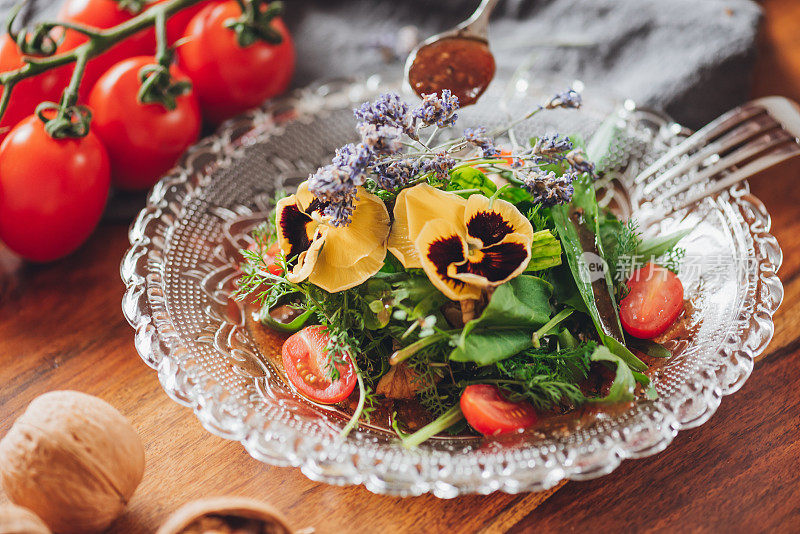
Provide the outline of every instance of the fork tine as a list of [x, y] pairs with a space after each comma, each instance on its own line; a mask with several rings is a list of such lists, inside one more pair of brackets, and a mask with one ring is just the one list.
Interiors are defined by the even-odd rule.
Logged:
[[736, 108], [722, 115], [702, 128], [666, 153], [634, 178], [634, 183], [638, 184], [643, 182], [667, 165], [676, 158], [688, 152], [694, 148], [705, 144], [739, 125], [743, 122], [755, 116], [765, 112], [765, 108], [759, 104], [759, 101], [753, 101]]
[[696, 203], [704, 198], [717, 194], [761, 171], [785, 160], [800, 154], [800, 146], [796, 143], [784, 144], [771, 153], [764, 155], [742, 167], [735, 170], [718, 181], [714, 182], [706, 189], [688, 197], [675, 206], [670, 206], [665, 214], [668, 215]]
[[696, 184], [701, 182], [737, 165], [769, 151], [780, 145], [793, 141], [791, 134], [779, 128], [750, 141], [742, 147], [719, 159], [693, 175], [689, 179], [679, 183], [669, 190], [671, 196], [687, 190]]
[[760, 134], [771, 129], [780, 127], [779, 123], [769, 115], [759, 115], [746, 121], [739, 126], [699, 150], [675, 166], [660, 174], [643, 188], [642, 193], [645, 196], [649, 195], [665, 183], [683, 174], [712, 156], [723, 152]]

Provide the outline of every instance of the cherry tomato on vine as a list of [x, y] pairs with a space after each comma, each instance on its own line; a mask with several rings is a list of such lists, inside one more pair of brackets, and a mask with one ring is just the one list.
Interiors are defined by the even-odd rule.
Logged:
[[329, 336], [324, 326], [317, 325], [304, 328], [287, 339], [282, 348], [282, 361], [289, 380], [298, 392], [313, 401], [325, 404], [334, 404], [347, 399], [354, 389], [357, 381], [355, 369], [348, 353], [341, 354], [342, 362], [335, 362], [334, 365], [339, 374], [338, 379], [332, 381], [326, 368], [328, 360], [327, 348]]
[[[225, 0], [203, 0], [203, 1], [174, 13], [167, 21], [166, 25], [168, 40], [169, 44], [173, 44], [183, 36], [188, 25], [192, 18], [197, 14], [205, 7], [212, 4], [220, 3]], [[155, 0], [151, 5], [157, 5], [170, 0]]]
[[627, 283], [630, 290], [629, 294], [620, 302], [620, 320], [625, 331], [633, 337], [644, 339], [651, 339], [663, 333], [673, 324], [684, 308], [683, 293], [683, 287], [678, 277], [670, 271], [653, 263], [649, 263], [633, 273]]
[[[159, 103], [140, 104], [136, 99], [140, 88], [139, 73], [142, 67], [157, 63], [153, 56], [140, 56], [122, 61], [114, 66], [98, 80], [89, 97], [89, 105], [93, 112], [92, 129], [102, 140], [108, 151], [111, 163], [113, 184], [125, 190], [143, 190], [153, 186], [165, 172], [172, 168], [180, 156], [199, 136], [201, 125], [201, 117], [196, 97], [191, 92], [177, 97], [175, 109], [169, 110]], [[174, 80], [179, 81], [189, 79], [174, 65], [170, 70]]]
[[[11, 128], [21, 120], [32, 114], [39, 103], [43, 101], [49, 101], [58, 102], [62, 92], [68, 84], [71, 73], [71, 66], [64, 66], [44, 72], [34, 77], [22, 80], [14, 87], [9, 103], [4, 115], [0, 121], [0, 128]], [[0, 38], [0, 73], [21, 67], [24, 63], [18, 48], [8, 34], [3, 34]], [[7, 130], [0, 133], [0, 141], [4, 138], [7, 132]]]
[[[92, 59], [87, 63], [80, 89], [80, 95], [85, 101], [95, 83], [110, 67], [124, 59], [135, 56], [151, 54], [155, 51], [154, 33], [152, 29], [147, 29], [127, 38], [112, 47], [102, 54]], [[99, 29], [107, 29], [125, 22], [137, 15], [119, 7], [119, 3], [113, 0], [66, 0], [59, 11], [58, 19], [67, 22], [73, 22]], [[66, 30], [63, 42], [59, 45], [58, 52], [65, 52], [73, 49], [87, 41], [87, 37], [74, 30]]]
[[535, 424], [538, 419], [535, 409], [528, 402], [511, 402], [504, 397], [497, 386], [486, 384], [477, 384], [466, 387], [460, 398], [460, 407], [465, 418], [472, 428], [484, 435], [497, 435], [516, 431], [527, 428]]
[[22, 121], [10, 131], [0, 147], [0, 238], [11, 250], [28, 259], [36, 261], [49, 261], [62, 257], [78, 248], [87, 238], [100, 220], [110, 188], [110, 173], [107, 153], [99, 138], [91, 132], [83, 138], [53, 139], [46, 133], [43, 122], [33, 114]]
[[236, 0], [230, 0], [223, 3], [206, 6], [190, 22], [185, 35], [186, 42], [178, 48], [179, 64], [192, 80], [205, 118], [214, 123], [218, 123], [248, 109], [258, 106], [265, 100], [285, 92], [290, 82], [294, 70], [295, 54], [291, 36], [280, 18], [274, 19], [271, 24], [283, 37], [282, 43], [275, 45], [260, 41], [243, 48], [238, 43], [235, 32], [225, 27], [224, 22], [241, 16], [241, 10]]

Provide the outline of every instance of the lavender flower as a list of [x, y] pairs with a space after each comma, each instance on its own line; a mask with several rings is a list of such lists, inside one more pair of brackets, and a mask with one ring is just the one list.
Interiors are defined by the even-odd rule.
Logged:
[[566, 154], [566, 159], [572, 169], [578, 172], [593, 174], [595, 168], [594, 164], [587, 160], [584, 152], [580, 149], [575, 149]]
[[352, 215], [354, 208], [354, 204], [358, 196], [354, 196], [348, 199], [337, 202], [331, 202], [324, 208], [323, 213], [330, 218], [332, 224], [337, 227], [344, 226], [348, 226], [352, 220]]
[[357, 186], [363, 184], [367, 168], [370, 166], [375, 156], [362, 142], [357, 145], [350, 143], [336, 150], [335, 155], [332, 160], [332, 164], [337, 167], [349, 171], [352, 182]]
[[402, 150], [402, 130], [394, 126], [386, 125], [377, 126], [372, 123], [359, 123], [357, 128], [362, 137], [363, 145], [375, 154], [386, 155], [392, 155]]
[[537, 140], [533, 147], [532, 154], [539, 156], [551, 156], [563, 153], [573, 148], [573, 142], [566, 137], [561, 137], [557, 134], [552, 135], [547, 135], [543, 136]]
[[423, 124], [428, 126], [435, 125], [442, 127], [452, 126], [456, 122], [457, 118], [455, 111], [460, 108], [458, 99], [450, 90], [444, 89], [441, 92], [441, 98], [434, 93], [423, 95], [423, 100], [421, 104], [412, 111], [412, 116], [421, 120]]
[[367, 123], [375, 125], [376, 127], [385, 126], [390, 126], [399, 128], [412, 138], [415, 138], [414, 128], [415, 118], [410, 114], [408, 105], [395, 93], [384, 93], [377, 98], [374, 102], [365, 102], [359, 108], [354, 110], [354, 114], [360, 123]]
[[580, 94], [572, 89], [558, 94], [549, 99], [544, 106], [545, 109], [565, 108], [571, 108], [575, 109], [581, 107], [582, 101]]
[[430, 172], [434, 173], [435, 177], [441, 180], [447, 180], [449, 177], [449, 171], [457, 164], [455, 159], [443, 152], [435, 155], [433, 158], [424, 160], [422, 162], [421, 168], [423, 172]]
[[574, 190], [572, 183], [576, 176], [574, 173], [566, 173], [562, 176], [557, 176], [553, 171], [547, 172], [537, 170], [527, 175], [522, 177], [526, 189], [530, 192], [533, 197], [533, 202], [548, 207], [569, 202], [571, 200]]
[[464, 136], [467, 142], [481, 149], [481, 157], [488, 158], [499, 155], [500, 151], [495, 147], [493, 139], [486, 136], [486, 127], [480, 127], [476, 128], [466, 128], [464, 131]]
[[419, 160], [409, 158], [388, 163], [384, 163], [378, 164], [375, 168], [376, 174], [375, 179], [378, 186], [386, 190], [394, 190], [406, 184], [420, 171], [421, 165]]

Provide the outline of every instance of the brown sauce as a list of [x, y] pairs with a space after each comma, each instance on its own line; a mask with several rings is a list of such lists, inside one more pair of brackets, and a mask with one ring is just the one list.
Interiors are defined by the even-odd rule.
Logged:
[[495, 62], [486, 42], [468, 38], [446, 38], [423, 47], [419, 50], [409, 70], [409, 81], [412, 88], [418, 95], [440, 93], [442, 89], [449, 89], [459, 100], [461, 106], [472, 104], [481, 96], [492, 80], [495, 72]]

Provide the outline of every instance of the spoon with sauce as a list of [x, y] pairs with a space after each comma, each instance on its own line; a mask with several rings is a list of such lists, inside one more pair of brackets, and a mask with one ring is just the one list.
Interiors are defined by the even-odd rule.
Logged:
[[413, 91], [419, 95], [435, 93], [440, 93], [442, 89], [449, 89], [459, 100], [461, 106], [469, 105], [477, 101], [492, 80], [495, 72], [495, 61], [488, 45], [488, 23], [490, 15], [498, 0], [482, 0], [481, 4], [467, 20], [452, 29], [435, 35], [425, 40], [410, 53], [405, 65], [405, 79]]

